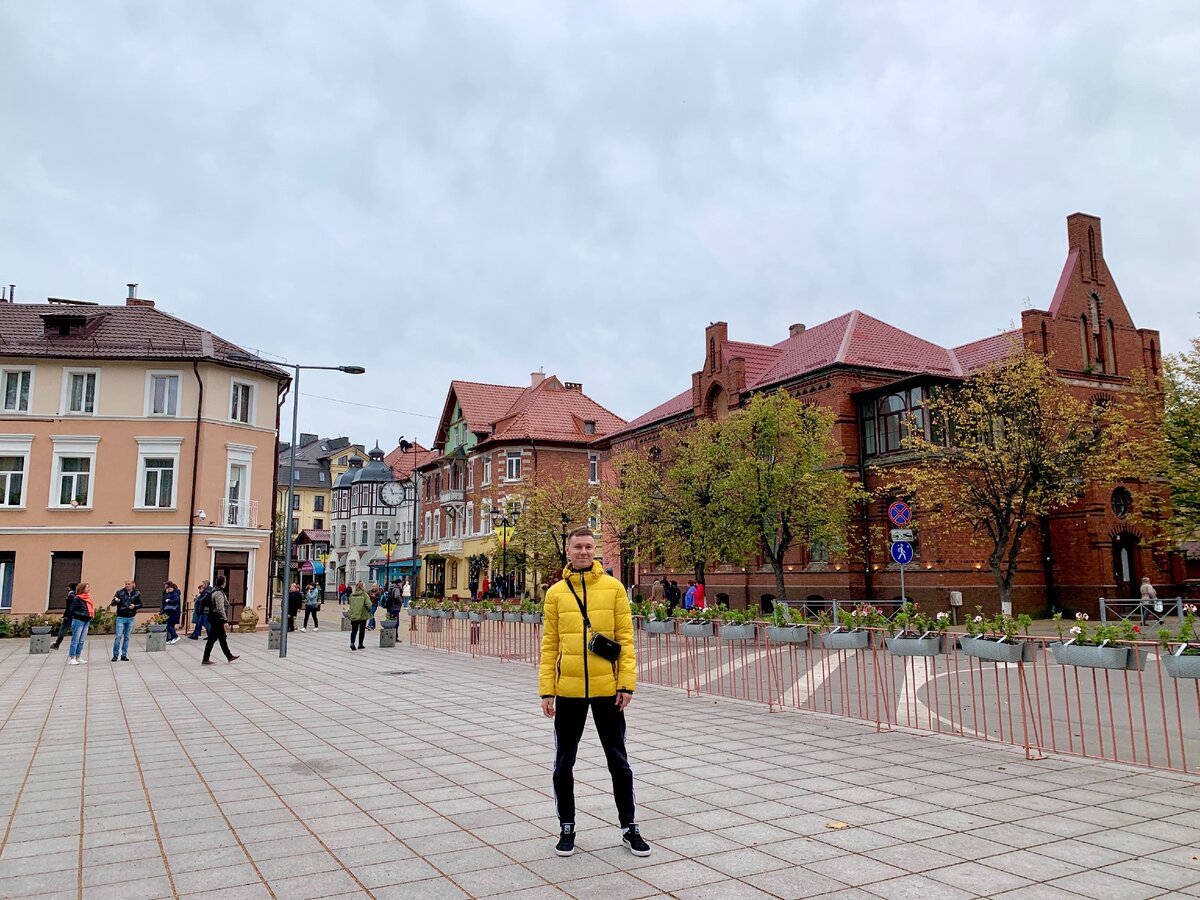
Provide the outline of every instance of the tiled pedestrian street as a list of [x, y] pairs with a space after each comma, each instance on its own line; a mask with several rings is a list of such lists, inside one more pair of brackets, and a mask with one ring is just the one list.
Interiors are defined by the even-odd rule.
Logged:
[[1200, 895], [1200, 779], [1063, 758], [1027, 762], [1020, 750], [929, 735], [878, 732], [870, 725], [651, 688], [640, 690], [628, 716], [643, 833], [655, 849], [651, 858], [635, 859], [621, 846], [603, 756], [589, 727], [576, 766], [580, 848], [572, 859], [553, 855], [556, 826], [550, 788], [551, 724], [540, 714], [531, 667], [414, 648], [380, 649], [373, 631], [366, 652], [350, 653], [344, 633], [294, 633], [286, 661], [267, 649], [266, 634], [232, 636], [236, 663], [200, 667], [200, 644], [186, 640], [150, 655], [137, 635], [129, 663], [110, 663], [106, 637], [90, 639], [87, 666], [67, 667], [65, 648], [47, 656], [29, 656], [27, 640], [0, 641], [0, 897], [158, 898], [564, 896], [604, 898], [806, 896], [952, 898], [973, 896], [1132, 898]]

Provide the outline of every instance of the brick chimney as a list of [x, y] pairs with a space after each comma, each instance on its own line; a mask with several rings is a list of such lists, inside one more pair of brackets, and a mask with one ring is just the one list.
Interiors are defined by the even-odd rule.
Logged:
[[797, 323], [789, 326], [789, 336], [794, 337], [804, 332], [806, 328], [805, 324], [801, 323]]
[[137, 283], [127, 283], [128, 293], [126, 303], [126, 307], [143, 307], [154, 308], [155, 304], [153, 300], [147, 299], [140, 299], [137, 295], [137, 290], [139, 286]]
[[536, 387], [544, 381], [546, 377], [543, 371], [539, 371], [531, 373], [531, 386]]

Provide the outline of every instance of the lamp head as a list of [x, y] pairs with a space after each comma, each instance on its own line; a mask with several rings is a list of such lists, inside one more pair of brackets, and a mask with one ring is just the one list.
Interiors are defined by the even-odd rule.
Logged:
[[358, 375], [365, 374], [366, 370], [363, 366], [349, 365], [347, 366], [339, 366], [338, 370], [347, 374]]

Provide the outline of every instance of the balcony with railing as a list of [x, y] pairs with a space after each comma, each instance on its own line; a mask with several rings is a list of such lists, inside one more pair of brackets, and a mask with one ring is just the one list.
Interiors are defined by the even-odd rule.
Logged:
[[460, 488], [442, 489], [439, 495], [439, 501], [444, 504], [447, 503], [457, 503], [462, 504], [465, 500], [465, 491]]
[[438, 541], [438, 552], [442, 555], [452, 555], [461, 554], [463, 550], [463, 541], [460, 539], [443, 539]]
[[259, 528], [259, 502], [255, 500], [239, 500], [226, 498], [221, 501], [220, 516], [218, 521], [220, 525], [228, 527]]

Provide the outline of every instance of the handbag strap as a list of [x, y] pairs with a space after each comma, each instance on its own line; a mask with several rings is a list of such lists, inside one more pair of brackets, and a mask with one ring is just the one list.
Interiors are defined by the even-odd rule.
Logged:
[[581, 572], [580, 575], [584, 599], [581, 600], [570, 581], [570, 575], [565, 579], [569, 589], [578, 605], [584, 622], [586, 630], [593, 630], [586, 609], [586, 582]]

